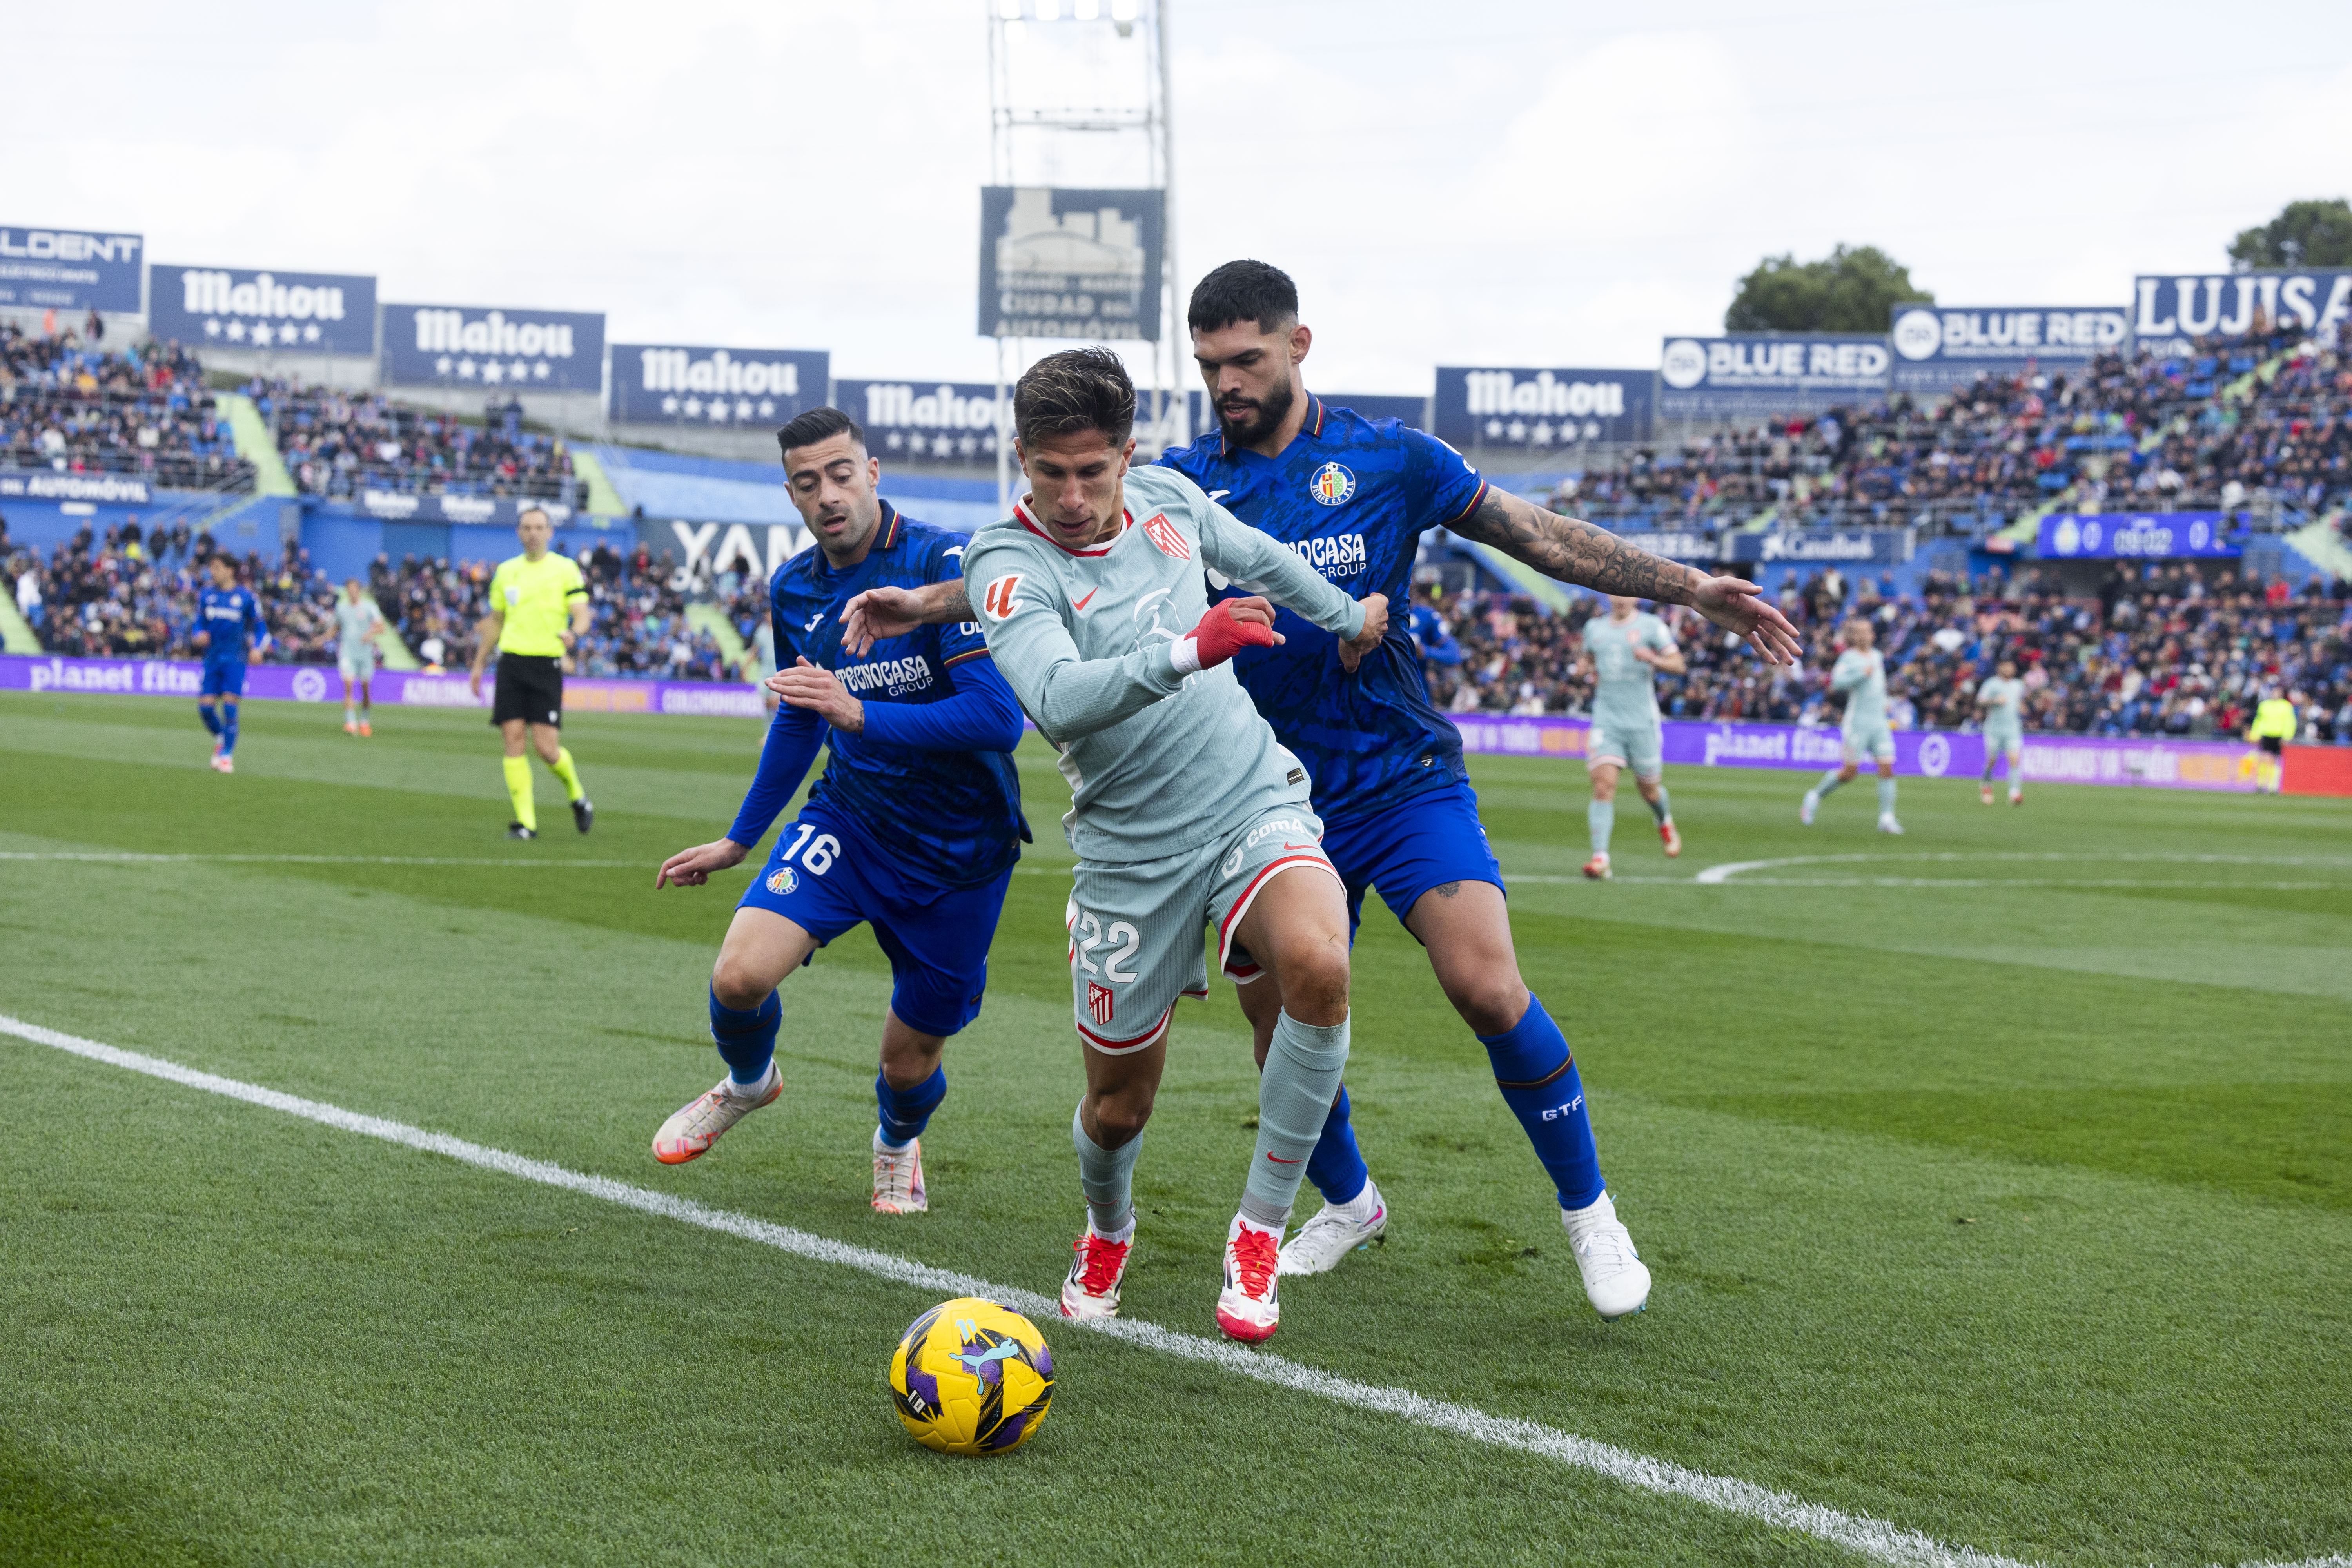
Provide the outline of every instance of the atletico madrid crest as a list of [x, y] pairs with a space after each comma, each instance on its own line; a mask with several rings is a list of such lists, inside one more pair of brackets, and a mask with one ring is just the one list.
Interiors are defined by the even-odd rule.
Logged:
[[1190, 546], [1177, 529], [1163, 513], [1157, 513], [1141, 525], [1146, 534], [1162, 553], [1176, 561], [1189, 561], [1192, 555]]
[[1097, 983], [1089, 982], [1087, 988], [1087, 1003], [1090, 1015], [1098, 1025], [1109, 1025], [1113, 1020], [1115, 998], [1111, 989]]

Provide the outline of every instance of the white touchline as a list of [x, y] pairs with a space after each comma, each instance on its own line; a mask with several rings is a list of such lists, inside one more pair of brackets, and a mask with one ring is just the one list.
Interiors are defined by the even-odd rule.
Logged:
[[1702, 869], [1691, 880], [1693, 885], [1722, 885], [1748, 872], [1806, 865], [1860, 864], [1895, 861], [1906, 862], [2152, 863], [2163, 864], [2275, 865], [2317, 868], [2352, 868], [2352, 861], [2338, 857], [2139, 852], [1938, 852], [1922, 851], [1804, 855], [1714, 865]]
[[74, 851], [0, 851], [0, 861], [45, 861], [147, 864], [194, 863], [446, 867], [614, 868], [653, 868], [656, 863], [630, 859], [568, 859], [514, 857], [416, 857], [280, 854], [92, 852]]
[[[662, 1193], [216, 1075], [0, 1015], [0, 1032], [89, 1059], [757, 1243], [810, 1260], [841, 1266], [929, 1292], [985, 1297], [1024, 1312], [1263, 1382], [1481, 1442], [1560, 1461], [1639, 1489], [1681, 1498], [1781, 1529], [1793, 1530], [1885, 1563], [1913, 1568], [2028, 1568], [2016, 1560], [1943, 1542], [1869, 1516], [1851, 1514], [1731, 1478], [1716, 1476], [1526, 1420], [1492, 1415], [1473, 1407], [1348, 1379], [1260, 1352], [1130, 1319], [1061, 1320], [1056, 1300]], [[2352, 1568], [2352, 1559], [2336, 1555], [2300, 1564], [2260, 1564], [2249, 1568]]]

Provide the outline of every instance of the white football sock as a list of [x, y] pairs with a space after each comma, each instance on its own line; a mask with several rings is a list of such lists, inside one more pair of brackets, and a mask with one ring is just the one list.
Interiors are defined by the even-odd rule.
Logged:
[[1087, 1226], [1088, 1234], [1098, 1239], [1113, 1243], [1123, 1243], [1131, 1240], [1137, 1224], [1131, 1208], [1126, 1224], [1115, 1232], [1105, 1232], [1096, 1227], [1090, 1214]]
[[1368, 1178], [1364, 1186], [1357, 1198], [1346, 1204], [1331, 1205], [1335, 1211], [1353, 1223], [1360, 1225], [1369, 1221], [1382, 1206], [1381, 1195], [1375, 1184]]
[[893, 1143], [887, 1141], [878, 1123], [873, 1138], [873, 1148], [876, 1153], [901, 1154], [916, 1141], [911, 1139], [905, 1143]]

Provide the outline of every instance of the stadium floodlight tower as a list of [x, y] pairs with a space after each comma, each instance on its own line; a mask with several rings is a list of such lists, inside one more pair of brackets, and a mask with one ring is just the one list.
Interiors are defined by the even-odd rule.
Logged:
[[[1117, 188], [1158, 192], [1159, 276], [1150, 373], [1135, 378], [1144, 387], [1137, 433], [1145, 456], [1189, 439], [1175, 342], [1181, 328], [1174, 222], [1167, 0], [984, 0], [990, 18], [991, 177], [994, 187]], [[997, 445], [1000, 506], [1008, 508], [1014, 492], [1011, 465], [1008, 385], [1027, 364], [1029, 337], [1055, 335], [1010, 330], [1001, 321], [994, 330], [1001, 427]], [[1083, 334], [1119, 342], [1118, 332]]]

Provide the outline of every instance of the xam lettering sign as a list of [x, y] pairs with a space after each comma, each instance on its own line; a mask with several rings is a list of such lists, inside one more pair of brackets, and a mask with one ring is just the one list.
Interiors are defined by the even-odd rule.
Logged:
[[2352, 314], [2352, 269], [2313, 270], [2192, 275], [2142, 275], [2135, 279], [2131, 330], [2137, 346], [2165, 357], [2185, 356], [2194, 352], [2195, 339], [2212, 335], [2233, 336], [2284, 328], [2329, 338]]
[[1866, 405], [1885, 400], [1892, 358], [1885, 337], [1855, 334], [1755, 334], [1665, 340], [1662, 349], [1657, 416], [1667, 419], [1821, 412], [1834, 406]]
[[602, 392], [604, 384], [604, 319], [603, 314], [432, 305], [388, 304], [384, 307], [383, 375], [388, 384], [446, 385], [524, 392]]
[[1593, 369], [1541, 369], [1442, 366], [1437, 369], [1433, 432], [1456, 447], [1497, 447], [1536, 451], [1590, 441], [1632, 441], [1646, 438], [1650, 432], [1654, 374], [1644, 371]]
[[639, 523], [640, 541], [656, 558], [668, 557], [684, 575], [684, 585], [703, 586], [728, 571], [766, 581], [782, 564], [808, 545], [812, 539], [805, 527], [791, 524], [755, 526], [706, 521], [668, 521]]
[[0, 305], [136, 313], [141, 308], [143, 237], [140, 235], [39, 227], [0, 226]]
[[2128, 311], [2112, 307], [1953, 307], [1898, 304], [1891, 308], [1892, 388], [1942, 394], [1986, 374], [2014, 374], [2029, 368], [2068, 368], [2086, 363], [2098, 353], [2122, 349], [2128, 332]]
[[730, 426], [749, 423], [780, 425], [825, 402], [829, 389], [829, 352], [767, 350], [614, 343], [612, 352], [611, 417], [619, 422]]
[[207, 267], [158, 265], [151, 268], [149, 313], [152, 336], [200, 348], [254, 348], [289, 353], [369, 355], [376, 351], [376, 280], [373, 277]]

